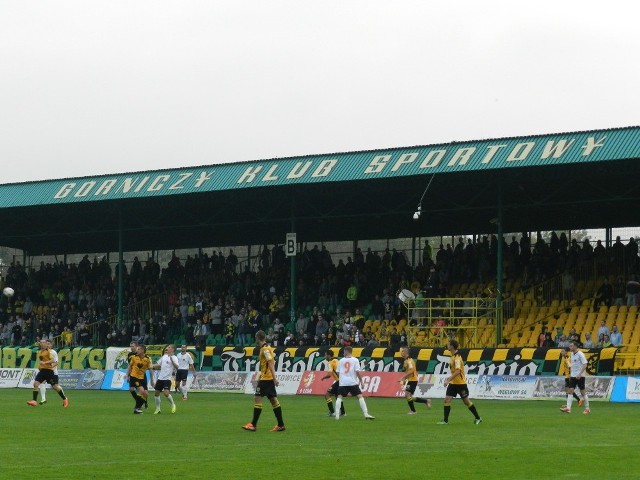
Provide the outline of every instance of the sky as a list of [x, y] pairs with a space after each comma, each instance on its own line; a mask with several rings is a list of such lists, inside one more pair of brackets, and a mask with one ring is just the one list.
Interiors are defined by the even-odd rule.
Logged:
[[636, 22], [640, 8], [634, 1], [549, 0], [530, 1], [460, 0], [456, 1], [304, 0], [125, 0], [40, 0], [0, 2], [0, 184], [237, 162], [296, 156], [632, 126], [639, 125], [640, 43]]

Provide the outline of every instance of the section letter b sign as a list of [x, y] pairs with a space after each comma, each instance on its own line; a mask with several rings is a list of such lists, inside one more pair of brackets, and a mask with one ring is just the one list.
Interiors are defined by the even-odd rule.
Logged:
[[296, 233], [287, 233], [286, 235], [285, 248], [285, 255], [288, 257], [297, 255], [296, 254]]

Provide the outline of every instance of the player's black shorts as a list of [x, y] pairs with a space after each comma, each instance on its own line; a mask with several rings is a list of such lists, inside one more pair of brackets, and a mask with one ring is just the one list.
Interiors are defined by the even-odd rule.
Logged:
[[255, 392], [255, 396], [265, 397], [269, 398], [277, 397], [277, 394], [275, 384], [273, 380], [259, 380]]
[[342, 397], [346, 397], [350, 394], [354, 397], [361, 394], [362, 393], [358, 385], [352, 385], [350, 386], [339, 386], [338, 394], [342, 396]]
[[338, 381], [334, 381], [332, 385], [328, 388], [327, 393], [329, 395], [335, 396], [338, 395], [339, 389], [339, 383]]
[[585, 388], [585, 377], [583, 376], [579, 379], [572, 377], [570, 378], [568, 388], [576, 389], [576, 385], [580, 390], [584, 390]]
[[458, 395], [463, 399], [469, 396], [468, 386], [465, 384], [452, 384], [450, 383], [447, 387], [446, 392], [446, 396], [455, 398]]
[[46, 382], [53, 386], [59, 383], [58, 375], [54, 374], [54, 371], [50, 369], [40, 369], [36, 375], [35, 382], [42, 383]]
[[569, 377], [565, 377], [565, 388], [571, 388], [570, 385], [570, 379]]
[[417, 387], [417, 381], [407, 381], [405, 388], [405, 392], [406, 391], [413, 395]]
[[130, 376], [129, 381], [129, 386], [137, 389], [141, 386], [144, 390], [148, 390], [147, 381], [146, 377], [141, 379], [139, 378]]
[[176, 373], [175, 379], [175, 383], [177, 384], [182, 381], [186, 381], [188, 377], [188, 369], [178, 369]]
[[171, 390], [172, 382], [171, 380], [156, 380], [154, 390], [160, 392], [164, 390]]

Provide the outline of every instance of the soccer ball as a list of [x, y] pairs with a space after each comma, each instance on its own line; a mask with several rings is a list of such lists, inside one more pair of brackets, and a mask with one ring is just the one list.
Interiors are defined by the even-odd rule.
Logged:
[[5, 287], [3, 290], [3, 294], [8, 297], [12, 297], [14, 294], [15, 293], [13, 288], [9, 287]]

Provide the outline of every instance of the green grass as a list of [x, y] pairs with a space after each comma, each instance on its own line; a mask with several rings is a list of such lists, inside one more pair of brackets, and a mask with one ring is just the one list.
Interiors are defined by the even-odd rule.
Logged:
[[454, 402], [449, 426], [436, 425], [442, 414], [442, 400], [435, 400], [431, 411], [417, 403], [418, 415], [407, 416], [408, 407], [403, 399], [367, 398], [370, 412], [378, 418], [365, 422], [355, 399], [346, 399], [347, 416], [339, 421], [326, 416], [327, 411], [322, 397], [281, 396], [287, 432], [275, 433], [267, 431], [276, 423], [270, 408], [266, 406], [255, 434], [239, 427], [251, 420], [253, 398], [245, 395], [192, 393], [187, 403], [178, 399], [178, 412], [172, 416], [164, 399], [162, 415], [152, 415], [153, 404], [143, 415], [132, 415], [133, 400], [127, 392], [69, 391], [70, 407], [63, 410], [59, 397], [48, 391], [48, 404], [33, 408], [24, 403], [30, 399], [30, 390], [4, 389], [0, 391], [0, 453], [0, 478], [97, 479], [195, 478], [248, 479], [255, 477], [305, 479], [406, 479], [410, 478], [509, 479], [578, 478], [583, 479], [640, 478], [640, 459], [637, 450], [640, 404], [592, 403], [593, 414], [584, 416], [578, 408], [570, 415], [560, 413], [558, 401], [476, 401], [476, 405], [485, 422], [475, 427], [472, 415], [458, 399]]

